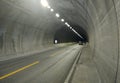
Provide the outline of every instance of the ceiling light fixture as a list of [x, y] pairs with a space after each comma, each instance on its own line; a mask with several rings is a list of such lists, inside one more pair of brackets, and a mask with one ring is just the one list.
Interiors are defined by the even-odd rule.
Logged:
[[60, 20], [63, 22], [66, 20], [62, 19]]
[[72, 29], [72, 27], [69, 28]]
[[[55, 10], [53, 9], [49, 6], [49, 4], [47, 0], [40, 0], [40, 1], [42, 5], [43, 6], [50, 9], [51, 13], [52, 12]], [[66, 21], [65, 24], [67, 26], [76, 34], [81, 38], [84, 39], [75, 29], [73, 29]], [[55, 15], [58, 19], [60, 16], [57, 12]], [[66, 20], [62, 19], [60, 20], [63, 22]], [[57, 40], [55, 40], [55, 43], [57, 43]]]
[[45, 7], [51, 8], [50, 7], [48, 3], [47, 0], [41, 0], [41, 4]]
[[53, 10], [55, 9], [50, 9], [51, 12], [55, 11]]
[[68, 25], [67, 21], [66, 23], [65, 21], [65, 25]]
[[60, 18], [59, 17], [61, 16], [57, 13], [56, 12], [56, 17]]
[[66, 24], [69, 28], [71, 26], [66, 22], [65, 21], [65, 26]]
[[67, 26], [70, 27], [69, 23]]
[[76, 30], [72, 28], [72, 31], [76, 34], [81, 38], [84, 39]]

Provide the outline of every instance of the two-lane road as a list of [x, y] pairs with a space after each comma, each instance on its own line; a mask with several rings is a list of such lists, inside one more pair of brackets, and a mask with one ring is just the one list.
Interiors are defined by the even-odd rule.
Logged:
[[28, 56], [14, 59], [5, 61], [4, 62], [0, 62], [0, 83], [64, 83], [65, 79], [67, 76], [76, 57], [78, 53], [82, 47], [83, 46], [76, 45], [72, 45], [74, 46], [63, 47], [65, 48], [59, 48], [52, 50], [47, 51], [45, 52], [41, 52], [41, 53]]

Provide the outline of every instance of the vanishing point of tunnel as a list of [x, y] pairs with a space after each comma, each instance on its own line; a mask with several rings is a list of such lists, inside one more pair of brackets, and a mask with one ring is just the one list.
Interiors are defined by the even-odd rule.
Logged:
[[120, 83], [120, 24], [120, 0], [0, 0], [0, 83]]

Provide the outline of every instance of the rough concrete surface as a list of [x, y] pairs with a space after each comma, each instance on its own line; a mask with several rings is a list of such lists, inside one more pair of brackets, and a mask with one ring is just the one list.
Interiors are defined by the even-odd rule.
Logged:
[[[91, 61], [94, 61], [97, 72], [101, 83], [120, 83], [120, 64], [119, 60], [120, 52], [119, 48], [120, 46], [120, 15], [120, 0], [48, 0], [49, 3], [52, 8], [61, 15], [64, 19], [70, 23], [70, 25], [75, 26], [75, 29], [89, 42], [90, 48], [93, 54], [93, 57]], [[44, 49], [42, 48], [52, 47], [55, 36], [59, 34], [55, 33], [58, 31], [59, 33], [66, 34], [61, 32], [60, 30], [62, 27], [66, 28], [63, 23], [60, 22], [60, 20], [56, 19], [54, 15], [47, 9], [41, 6], [39, 0], [0, 0], [0, 56], [5, 56], [7, 59], [7, 56], [15, 56], [20, 53], [28, 53], [32, 51], [39, 50]], [[60, 38], [63, 42], [71, 42], [75, 41], [74, 37], [78, 37], [74, 35], [75, 36], [63, 36], [63, 40]], [[85, 65], [82, 70], [89, 70]], [[94, 69], [91, 64], [90, 68]], [[96, 73], [93, 75], [96, 76]], [[94, 70], [89, 69], [92, 71]]]

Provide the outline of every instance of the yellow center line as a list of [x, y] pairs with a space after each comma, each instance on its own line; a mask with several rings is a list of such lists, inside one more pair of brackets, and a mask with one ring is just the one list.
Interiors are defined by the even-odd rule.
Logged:
[[13, 75], [17, 73], [30, 67], [39, 63], [39, 61], [37, 61], [33, 63], [23, 67], [19, 69], [7, 74], [0, 77], [0, 81], [1, 80], [8, 77]]

